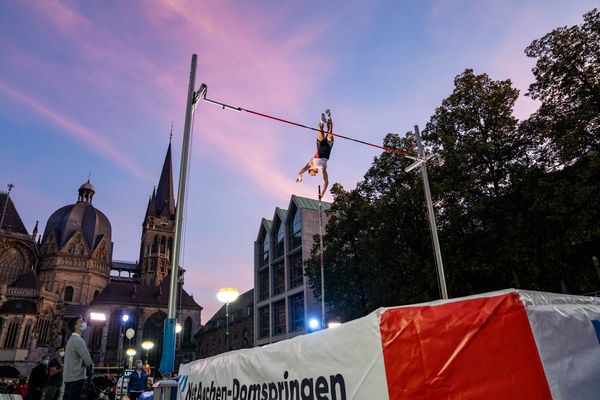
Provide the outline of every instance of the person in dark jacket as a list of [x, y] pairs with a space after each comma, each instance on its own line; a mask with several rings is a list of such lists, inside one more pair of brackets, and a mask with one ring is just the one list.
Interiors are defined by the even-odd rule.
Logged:
[[63, 383], [63, 370], [62, 357], [64, 357], [65, 352], [63, 347], [59, 347], [56, 351], [56, 355], [49, 363], [49, 370], [48, 379], [45, 386], [42, 396], [42, 400], [56, 400], [59, 396], [61, 387]]
[[141, 360], [136, 360], [135, 364], [136, 368], [131, 374], [129, 378], [127, 392], [130, 400], [137, 400], [142, 393], [147, 390], [147, 385], [148, 377], [143, 364]]
[[39, 363], [32, 370], [29, 379], [29, 389], [27, 395], [25, 396], [25, 400], [41, 400], [42, 393], [48, 379], [48, 370], [49, 358], [46, 354]]

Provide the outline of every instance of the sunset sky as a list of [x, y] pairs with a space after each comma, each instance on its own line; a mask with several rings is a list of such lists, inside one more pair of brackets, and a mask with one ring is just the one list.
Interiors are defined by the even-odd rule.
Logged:
[[[533, 61], [522, 52], [529, 43], [559, 26], [581, 24], [583, 14], [597, 5], [597, 1], [399, 1], [206, 1], [164, 0], [142, 1], [30, 1], [2, 0], [0, 4], [0, 189], [15, 183], [11, 196], [29, 232], [39, 219], [41, 233], [53, 211], [77, 200], [77, 188], [90, 177], [96, 191], [93, 204], [111, 219], [114, 259], [136, 261], [139, 251], [141, 226], [149, 196], [158, 181], [173, 121], [174, 180], [177, 184], [191, 54], [198, 54], [197, 86], [206, 82], [209, 98], [314, 126], [324, 108], [331, 108], [336, 132], [380, 145], [387, 132], [405, 133], [416, 124], [423, 127], [443, 99], [452, 92], [454, 77], [469, 68], [498, 80], [510, 79], [521, 92], [514, 115], [525, 119], [538, 105], [524, 95], [532, 79]], [[190, 171], [183, 259], [187, 290], [204, 308], [202, 322], [206, 322], [220, 306], [215, 296], [220, 287], [233, 286], [243, 292], [253, 287], [253, 246], [262, 216], [271, 219], [276, 206], [287, 207], [292, 194], [315, 198], [320, 179], [305, 176], [303, 184], [294, 183], [296, 174], [314, 152], [314, 132], [243, 113], [230, 112], [201, 101], [196, 110]], [[329, 173], [331, 181], [352, 189], [371, 165], [377, 149], [338, 139], [332, 151]]]

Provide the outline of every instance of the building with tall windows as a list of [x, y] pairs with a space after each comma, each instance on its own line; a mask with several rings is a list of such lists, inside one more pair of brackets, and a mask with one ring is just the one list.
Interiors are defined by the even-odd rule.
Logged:
[[[277, 207], [271, 220], [262, 218], [255, 244], [254, 293], [254, 331], [255, 345], [259, 346], [290, 338], [307, 332], [309, 319], [321, 320], [321, 304], [315, 298], [304, 273], [304, 262], [310, 255], [314, 242], [314, 236], [319, 234], [319, 201], [312, 199], [292, 195], [287, 210]], [[327, 211], [331, 208], [331, 203], [321, 202], [321, 210], [323, 234], [329, 217]]]

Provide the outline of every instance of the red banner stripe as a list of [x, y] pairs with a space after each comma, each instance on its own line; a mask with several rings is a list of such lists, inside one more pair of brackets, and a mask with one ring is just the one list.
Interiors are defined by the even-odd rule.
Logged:
[[386, 375], [390, 400], [405, 399], [464, 399], [551, 399], [551, 395], [526, 313], [517, 292], [499, 296], [478, 298], [432, 306], [403, 307], [386, 310], [381, 318], [380, 326]]

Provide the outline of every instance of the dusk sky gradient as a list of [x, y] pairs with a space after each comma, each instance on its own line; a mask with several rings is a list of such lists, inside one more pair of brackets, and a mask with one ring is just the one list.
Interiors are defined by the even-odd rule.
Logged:
[[[77, 189], [90, 176], [96, 191], [93, 204], [111, 220], [115, 260], [137, 261], [142, 225], [148, 198], [158, 183], [173, 121], [174, 181], [177, 185], [191, 54], [198, 54], [197, 87], [206, 82], [209, 98], [314, 126], [324, 108], [331, 108], [336, 132], [380, 145], [387, 132], [405, 133], [417, 123], [422, 129], [442, 100], [452, 92], [454, 77], [470, 67], [497, 80], [511, 79], [521, 93], [514, 115], [525, 119], [538, 105], [524, 95], [532, 80], [533, 61], [524, 55], [526, 45], [557, 27], [582, 23], [582, 14], [598, 5], [597, 1], [274, 1], [207, 1], [165, 0], [143, 1], [30, 1], [2, 0], [0, 4], [0, 189], [13, 182], [12, 198], [29, 232], [39, 219], [41, 234], [52, 212], [77, 200]], [[188, 190], [185, 239], [182, 264], [187, 270], [185, 287], [203, 307], [203, 324], [221, 307], [215, 296], [220, 287], [233, 286], [243, 292], [253, 287], [253, 247], [262, 217], [272, 218], [276, 206], [287, 208], [292, 193], [315, 198], [320, 179], [305, 176], [303, 184], [294, 183], [297, 172], [314, 152], [315, 132], [236, 112], [226, 111], [202, 101], [196, 110]], [[340, 182], [347, 190], [355, 186], [381, 151], [341, 139], [336, 141], [328, 171], [332, 182]]]

